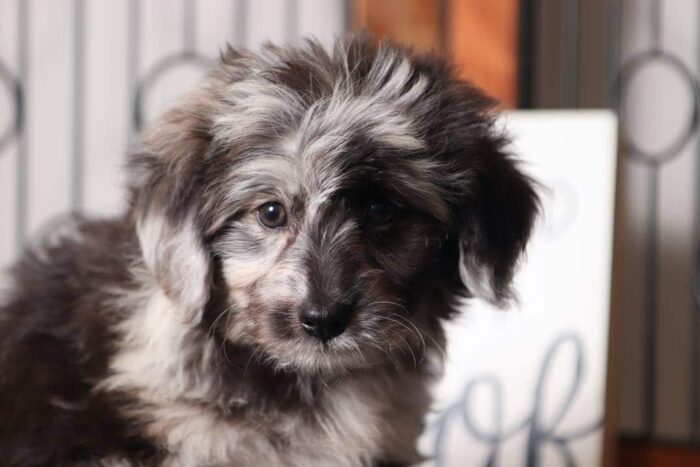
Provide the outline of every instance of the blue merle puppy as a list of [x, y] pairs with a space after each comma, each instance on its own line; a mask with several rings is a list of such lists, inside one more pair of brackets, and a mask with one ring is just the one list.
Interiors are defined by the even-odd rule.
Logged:
[[455, 315], [460, 298], [478, 297], [501, 306], [512, 297], [511, 280], [530, 233], [539, 202], [532, 184], [504, 148], [507, 140], [494, 124], [493, 102], [469, 84], [457, 80], [443, 60], [360, 35], [339, 41], [331, 53], [312, 40], [294, 48], [264, 47], [260, 53], [227, 49], [203, 85], [153, 125], [131, 157], [130, 198], [125, 215], [110, 220], [71, 219], [27, 251], [13, 268], [12, 284], [0, 307], [0, 458], [3, 465], [330, 466], [407, 465], [421, 460], [415, 447], [430, 403], [429, 386], [440, 369], [444, 322]]

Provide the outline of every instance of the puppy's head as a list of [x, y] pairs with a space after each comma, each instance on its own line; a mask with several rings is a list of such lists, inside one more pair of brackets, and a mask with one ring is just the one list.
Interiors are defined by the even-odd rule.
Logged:
[[[258, 55], [228, 50], [206, 84], [154, 126], [132, 164], [137, 170], [132, 208], [145, 262], [185, 322], [212, 324], [221, 337], [234, 344], [252, 347], [255, 354], [281, 367], [309, 373], [346, 371], [351, 368], [395, 362], [403, 353], [414, 356], [439, 333], [439, 320], [450, 315], [458, 295], [481, 297], [500, 306], [508, 301], [513, 271], [528, 239], [538, 202], [532, 186], [504, 150], [505, 139], [494, 129], [490, 101], [468, 84], [454, 80], [442, 61], [359, 36], [339, 43], [331, 54], [312, 41], [299, 48], [282, 49], [269, 46]], [[224, 305], [212, 306], [214, 290], [225, 298]]]

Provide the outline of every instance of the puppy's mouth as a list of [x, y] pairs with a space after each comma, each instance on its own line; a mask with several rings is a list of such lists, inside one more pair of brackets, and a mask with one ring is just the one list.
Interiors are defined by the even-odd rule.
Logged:
[[367, 351], [369, 335], [359, 335], [354, 327], [349, 327], [341, 322], [326, 323], [322, 325], [308, 321], [301, 324], [302, 332], [295, 336], [277, 341], [268, 351], [272, 359], [277, 366], [286, 370], [292, 370], [306, 374], [315, 374], [336, 375], [363, 368], [371, 367], [377, 363], [377, 357], [372, 351]]
[[418, 327], [410, 321], [408, 310], [396, 300], [368, 300], [360, 297], [356, 302], [345, 305], [337, 305], [331, 309], [310, 307], [300, 308], [281, 303], [273, 306], [251, 303], [229, 319], [220, 319], [219, 323], [225, 330], [225, 338], [231, 345], [243, 345], [252, 351], [250, 362], [256, 362], [284, 371], [314, 376], [318, 375], [339, 376], [353, 371], [383, 366], [398, 366], [419, 364], [424, 356], [426, 338]]
[[359, 370], [388, 365], [398, 367], [404, 362], [411, 366], [421, 361], [425, 350], [425, 340], [421, 332], [406, 319], [400, 320], [396, 316], [372, 312], [376, 310], [364, 310], [360, 311], [355, 308], [350, 314], [322, 314], [312, 313], [308, 316], [301, 314], [298, 321], [287, 328], [284, 336], [278, 336], [274, 339], [266, 339], [260, 343], [269, 362], [281, 369], [311, 375], [321, 375], [336, 376]]
[[[233, 356], [227, 356], [227, 362], [248, 372], [257, 365], [287, 374], [294, 374], [313, 377], [339, 377], [355, 371], [370, 368], [377, 364], [378, 359], [367, 352], [359, 350], [361, 345], [356, 339], [347, 335], [342, 335], [326, 341], [308, 339], [290, 340], [285, 340], [277, 342], [273, 345], [260, 344], [240, 346], [230, 343]], [[236, 350], [244, 350], [240, 359], [236, 359]]]

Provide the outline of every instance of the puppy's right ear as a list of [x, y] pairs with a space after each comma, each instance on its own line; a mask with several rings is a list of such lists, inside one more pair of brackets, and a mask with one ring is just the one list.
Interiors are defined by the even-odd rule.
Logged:
[[158, 285], [175, 306], [184, 322], [195, 324], [199, 322], [210, 294], [211, 271], [210, 256], [205, 244], [200, 194], [203, 190], [201, 183], [204, 160], [210, 142], [205, 132], [201, 130], [206, 112], [199, 110], [186, 101], [181, 107], [166, 114], [144, 138], [143, 148], [132, 155], [131, 165], [133, 179], [131, 214], [135, 223], [143, 260]]

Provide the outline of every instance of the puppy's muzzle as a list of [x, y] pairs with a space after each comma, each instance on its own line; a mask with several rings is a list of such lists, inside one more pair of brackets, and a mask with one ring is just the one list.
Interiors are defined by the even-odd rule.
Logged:
[[301, 311], [299, 317], [302, 327], [308, 334], [325, 342], [326, 342], [340, 335], [346, 330], [351, 318], [352, 306], [347, 304], [337, 304], [330, 307], [326, 307], [322, 309], [318, 307], [309, 307]]

